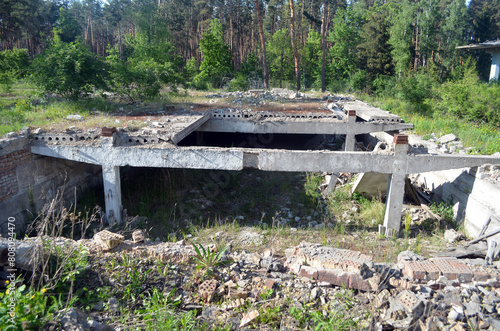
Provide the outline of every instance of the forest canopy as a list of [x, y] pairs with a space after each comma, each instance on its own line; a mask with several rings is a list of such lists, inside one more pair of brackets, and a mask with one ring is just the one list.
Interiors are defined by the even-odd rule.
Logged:
[[30, 77], [46, 91], [75, 97], [96, 88], [105, 89], [137, 99], [155, 97], [164, 85], [180, 85], [201, 89], [214, 88], [243, 89], [251, 87], [275, 87], [327, 89], [333, 92], [349, 89], [372, 94], [394, 93], [415, 102], [434, 84], [452, 83], [464, 79], [465, 72], [473, 70], [481, 80], [488, 81], [491, 56], [483, 51], [456, 50], [456, 46], [500, 39], [500, 0], [472, 0], [467, 6], [464, 0], [389, 0], [385, 1], [299, 0], [110, 0], [106, 1], [88, 0], [3, 0], [0, 7], [0, 84], [7, 86], [20, 77]]

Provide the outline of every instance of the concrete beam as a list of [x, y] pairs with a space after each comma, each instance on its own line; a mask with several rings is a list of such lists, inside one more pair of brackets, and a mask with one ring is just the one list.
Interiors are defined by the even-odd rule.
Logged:
[[356, 135], [376, 132], [401, 130], [413, 128], [413, 124], [406, 123], [366, 122], [354, 122], [346, 125], [346, 122], [316, 121], [282, 121], [278, 120], [272, 121], [255, 121], [233, 118], [229, 119], [221, 118], [214, 118], [199, 127], [196, 131], [209, 132], [232, 133], [236, 132], [239, 133], [265, 134], [269, 133], [282, 134], [347, 134], [348, 131]]

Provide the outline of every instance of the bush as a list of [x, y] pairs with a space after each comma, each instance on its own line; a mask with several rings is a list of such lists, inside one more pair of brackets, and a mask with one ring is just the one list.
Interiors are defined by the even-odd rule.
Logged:
[[249, 82], [248, 77], [246, 74], [239, 72], [241, 73], [238, 73], [237, 77], [230, 81], [229, 86], [229, 90], [232, 91], [242, 91], [247, 90], [249, 86]]
[[94, 88], [103, 89], [106, 87], [105, 78], [106, 73], [104, 61], [102, 57], [91, 52], [89, 47], [78, 41], [67, 43], [59, 41], [53, 44], [41, 55], [34, 60], [31, 67], [32, 74], [31, 79], [42, 88], [45, 93], [56, 93], [76, 99], [82, 94], [90, 93]]
[[11, 50], [7, 50], [0, 52], [0, 84], [6, 92], [10, 92], [12, 85], [16, 79], [22, 78], [25, 76], [30, 63], [29, 60], [28, 54], [26, 49], [15, 49]]
[[428, 75], [419, 73], [411, 74], [408, 78], [403, 78], [399, 81], [399, 85], [400, 91], [399, 97], [413, 105], [420, 105], [424, 104], [425, 100], [432, 97], [432, 94], [434, 82]]
[[362, 70], [358, 70], [355, 74], [351, 76], [349, 80], [351, 88], [356, 91], [364, 91], [368, 88], [369, 90], [369, 77], [366, 71]]
[[121, 95], [126, 95], [133, 99], [150, 99], [158, 96], [161, 88], [163, 84], [176, 84], [182, 82], [179, 72], [181, 65], [180, 59], [175, 53], [175, 48], [167, 41], [148, 42], [146, 35], [138, 34], [136, 37], [126, 36], [124, 53], [120, 54], [117, 46], [109, 50], [109, 54], [106, 59], [110, 66], [111, 87], [113, 91]]
[[478, 79], [472, 79], [466, 77], [459, 82], [449, 82], [442, 85], [437, 89], [440, 97], [437, 103], [437, 110], [441, 113], [445, 113], [472, 121], [487, 123], [494, 125], [500, 125], [500, 86], [496, 84], [481, 83]]

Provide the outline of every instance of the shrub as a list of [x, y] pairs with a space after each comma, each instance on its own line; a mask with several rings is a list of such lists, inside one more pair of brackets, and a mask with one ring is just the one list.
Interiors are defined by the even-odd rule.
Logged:
[[0, 84], [5, 91], [8, 92], [11, 90], [12, 85], [16, 79], [22, 78], [25, 76], [30, 63], [29, 64], [29, 59], [28, 54], [26, 49], [15, 49], [11, 50], [0, 51]]
[[106, 87], [105, 80], [105, 64], [102, 57], [91, 52], [89, 47], [78, 41], [67, 43], [56, 41], [41, 55], [35, 59], [31, 66], [32, 80], [43, 89], [44, 93], [56, 93], [76, 99], [82, 94], [86, 94], [92, 91], [93, 88], [102, 89]]
[[109, 54], [106, 59], [110, 67], [110, 81], [112, 90], [121, 95], [126, 95], [133, 99], [150, 99], [158, 96], [161, 88], [163, 84], [176, 84], [182, 81], [179, 71], [181, 64], [180, 59], [175, 53], [175, 48], [168, 42], [163, 41], [149, 42], [145, 35], [139, 34], [136, 37], [126, 36], [125, 41], [125, 50], [121, 55], [117, 46], [109, 50]]

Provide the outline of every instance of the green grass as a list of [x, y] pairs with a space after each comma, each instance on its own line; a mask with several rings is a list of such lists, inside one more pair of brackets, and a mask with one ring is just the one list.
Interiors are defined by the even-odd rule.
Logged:
[[87, 119], [94, 110], [104, 113], [109, 113], [115, 108], [104, 99], [100, 98], [84, 99], [77, 101], [53, 101], [45, 103], [40, 103], [32, 97], [26, 98], [16, 98], [14, 106], [0, 106], [0, 135], [10, 132], [19, 130], [25, 126], [38, 126], [43, 127], [49, 125], [53, 125], [58, 122], [65, 123], [67, 115], [80, 115]]
[[[424, 112], [411, 106], [407, 102], [396, 99], [386, 99], [382, 100], [378, 98], [375, 103], [382, 108], [398, 115], [402, 117], [406, 123], [414, 123], [414, 133], [425, 137], [434, 132], [437, 137], [451, 133], [455, 134], [462, 142], [465, 147], [473, 147], [472, 153], [485, 154], [489, 155], [500, 151], [500, 130], [492, 125], [472, 123], [464, 119], [460, 119], [452, 116], [445, 116], [428, 111]], [[431, 105], [426, 106], [431, 107]]]

